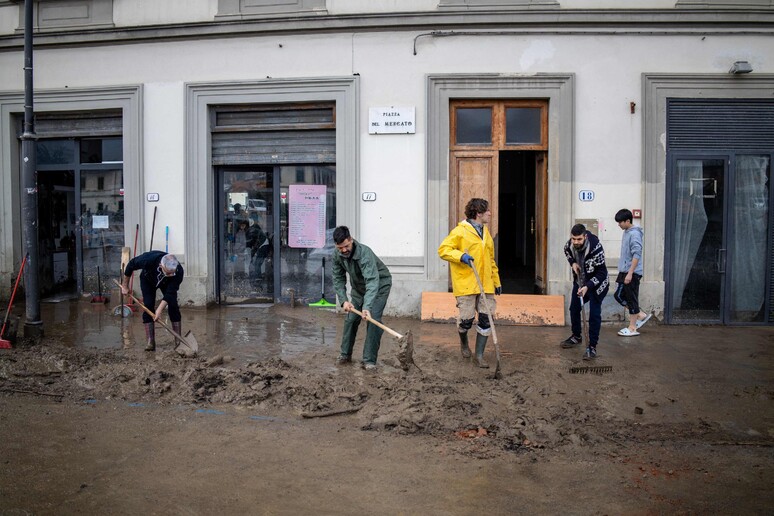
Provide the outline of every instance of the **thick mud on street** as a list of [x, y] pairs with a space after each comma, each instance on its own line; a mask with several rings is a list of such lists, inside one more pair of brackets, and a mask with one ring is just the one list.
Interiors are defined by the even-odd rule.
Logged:
[[[397, 340], [384, 334], [377, 372], [364, 371], [357, 363], [335, 366], [342, 316], [330, 310], [276, 306], [184, 311], [184, 330], [192, 329], [200, 344], [200, 356], [187, 360], [174, 353], [172, 338], [157, 328], [157, 352], [142, 352], [144, 332], [138, 314], [125, 320], [111, 315], [109, 309], [76, 302], [45, 306], [46, 337], [36, 344], [20, 338], [16, 349], [0, 351], [0, 512], [7, 514], [45, 513], [179, 514], [224, 513], [295, 514], [533, 514], [770, 513], [774, 508], [774, 382], [774, 332], [766, 328], [695, 327], [647, 325], [635, 340], [616, 336], [617, 326], [604, 327], [595, 366], [610, 366], [603, 374], [569, 372], [581, 365], [582, 349], [562, 350], [557, 344], [569, 334], [565, 328], [498, 327], [502, 356], [502, 379], [460, 357], [454, 325], [387, 318], [386, 323], [401, 332], [413, 331], [417, 367], [404, 372], [397, 360]], [[362, 331], [354, 356], [362, 353]]]

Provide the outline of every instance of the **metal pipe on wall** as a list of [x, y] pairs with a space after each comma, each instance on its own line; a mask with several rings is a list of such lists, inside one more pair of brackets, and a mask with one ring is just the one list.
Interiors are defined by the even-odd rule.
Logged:
[[24, 124], [22, 138], [22, 190], [21, 200], [23, 235], [25, 251], [31, 261], [25, 272], [25, 302], [26, 312], [25, 335], [31, 337], [41, 336], [43, 332], [43, 325], [40, 314], [39, 263], [38, 240], [38, 199], [36, 169], [36, 137], [34, 125], [33, 70], [33, 0], [25, 0], [24, 11], [24, 73], [25, 81]]

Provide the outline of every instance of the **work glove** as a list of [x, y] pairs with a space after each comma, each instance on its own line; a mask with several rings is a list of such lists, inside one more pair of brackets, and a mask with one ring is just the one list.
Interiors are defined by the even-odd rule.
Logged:
[[501, 295], [502, 293], [502, 287], [496, 287], [495, 290], [495, 295]]
[[466, 253], [464, 253], [461, 257], [460, 261], [472, 267], [473, 261], [474, 261], [473, 257]]

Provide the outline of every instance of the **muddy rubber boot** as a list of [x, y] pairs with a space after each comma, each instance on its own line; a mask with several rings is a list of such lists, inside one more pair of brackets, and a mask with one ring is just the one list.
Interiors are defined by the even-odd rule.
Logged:
[[460, 342], [460, 346], [462, 357], [467, 359], [471, 357], [471, 352], [468, 341], [468, 336], [467, 332], [463, 333], [459, 331]]
[[476, 360], [478, 367], [483, 368], [489, 368], [489, 364], [485, 361], [483, 356], [487, 341], [488, 337], [477, 333], [476, 340], [476, 347], [475, 351], [476, 355]]
[[144, 323], [145, 330], [147, 341], [147, 343], [144, 349], [146, 351], [155, 351], [156, 344], [155, 341], [155, 323], [151, 322], [152, 323]]
[[[173, 331], [182, 336], [182, 323], [183, 322], [179, 321], [177, 322], [173, 322], [171, 323]], [[179, 339], [175, 338], [175, 348], [181, 344], [182, 343]]]

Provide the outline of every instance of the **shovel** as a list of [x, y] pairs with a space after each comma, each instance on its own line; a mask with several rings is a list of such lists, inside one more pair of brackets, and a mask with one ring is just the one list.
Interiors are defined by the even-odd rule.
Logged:
[[487, 312], [489, 315], [490, 323], [492, 331], [493, 342], [495, 347], [496, 357], [496, 365], [494, 375], [495, 379], [503, 378], [500, 369], [500, 351], [494, 321], [494, 315], [490, 309], [490, 306], [486, 297], [480, 277], [475, 266], [471, 266], [477, 281], [481, 295], [481, 299]]
[[[407, 371], [412, 364], [421, 371], [414, 361], [413, 356], [413, 352], [414, 348], [413, 343], [413, 336], [409, 330], [404, 336], [394, 330], [393, 330], [380, 322], [369, 317], [365, 319], [370, 323], [375, 325], [398, 339], [399, 347], [398, 358], [403, 370]], [[360, 317], [364, 317], [363, 313], [353, 307], [351, 311]]]
[[[190, 330], [186, 334], [185, 338], [172, 329], [172, 328], [160, 319], [155, 320], [160, 324], [181, 343], [174, 349], [178, 354], [186, 358], [194, 358], [198, 352], [198, 343], [195, 337]], [[148, 309], [143, 303], [130, 293], [128, 295], [136, 304], [150, 316], [155, 319], [155, 313]], [[121, 284], [114, 280], [114, 281], [120, 288]]]

